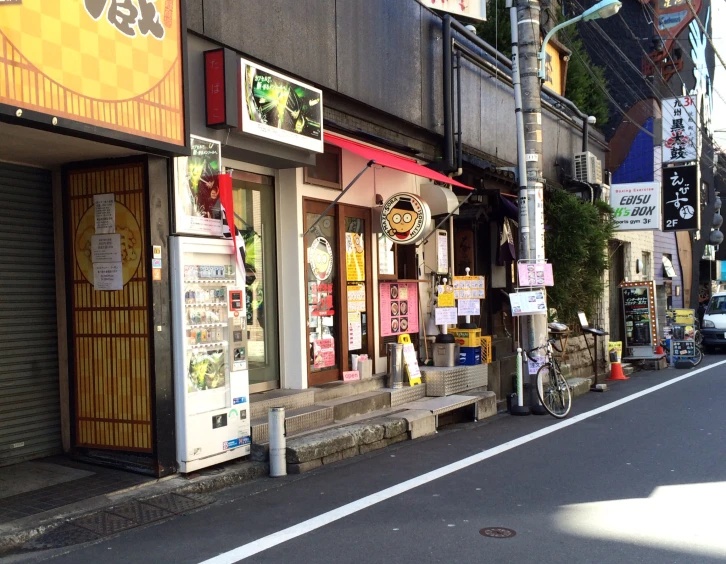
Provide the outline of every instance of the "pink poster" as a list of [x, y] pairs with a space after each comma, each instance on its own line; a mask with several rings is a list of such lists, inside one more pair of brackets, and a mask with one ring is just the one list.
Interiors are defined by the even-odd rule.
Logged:
[[381, 329], [381, 335], [384, 337], [402, 334], [418, 333], [419, 329], [418, 302], [418, 284], [414, 282], [409, 283], [397, 282], [390, 283], [380, 283], [379, 288], [380, 293]]
[[335, 366], [335, 346], [333, 338], [325, 338], [313, 341], [313, 367], [316, 369], [320, 369]]
[[554, 286], [552, 264], [548, 263], [518, 263], [518, 269], [519, 287], [531, 287]]

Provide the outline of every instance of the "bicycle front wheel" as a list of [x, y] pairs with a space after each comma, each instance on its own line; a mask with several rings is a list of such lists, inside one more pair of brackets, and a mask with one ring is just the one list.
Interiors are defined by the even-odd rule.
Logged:
[[552, 364], [548, 363], [540, 367], [537, 373], [537, 377], [536, 381], [539, 400], [548, 412], [553, 416], [557, 418], [563, 418], [567, 416], [571, 408], [571, 392], [568, 384], [566, 380], [559, 371]]
[[700, 346], [696, 346], [695, 349], [696, 356], [695, 356], [693, 361], [694, 367], [700, 365], [703, 360], [703, 352]]

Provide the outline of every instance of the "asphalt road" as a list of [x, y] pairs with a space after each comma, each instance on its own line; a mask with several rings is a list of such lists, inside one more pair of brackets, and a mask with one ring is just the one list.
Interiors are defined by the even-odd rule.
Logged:
[[[281, 563], [501, 562], [506, 563], [726, 563], [726, 411], [726, 363], [697, 373], [673, 370], [640, 374], [628, 381], [615, 383], [606, 394], [592, 393], [577, 400], [566, 424], [549, 417], [500, 417], [441, 430], [435, 437], [408, 442], [295, 477], [261, 480], [215, 494], [216, 504], [185, 516], [130, 531], [89, 546], [25, 556], [27, 562], [52, 558], [52, 563], [119, 563], [232, 564], [243, 553], [265, 548], [242, 562]], [[484, 537], [479, 530], [504, 527], [517, 533], [509, 538]], [[651, 388], [688, 374], [694, 375], [651, 392]], [[725, 357], [709, 356], [703, 365], [721, 362]]]

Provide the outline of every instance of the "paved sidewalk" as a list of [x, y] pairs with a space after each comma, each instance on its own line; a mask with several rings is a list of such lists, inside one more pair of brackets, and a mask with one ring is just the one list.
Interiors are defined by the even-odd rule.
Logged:
[[[234, 461], [188, 475], [176, 475], [158, 480], [122, 472], [126, 481], [119, 481], [114, 488], [108, 484], [94, 496], [74, 502], [72, 492], [80, 490], [71, 480], [50, 487], [58, 494], [57, 500], [67, 499], [68, 503], [8, 521], [0, 521], [0, 557], [4, 554], [59, 548], [92, 541], [130, 529], [193, 511], [216, 501], [210, 494], [221, 489], [260, 478], [268, 474], [268, 463], [256, 461]], [[586, 378], [569, 379], [575, 398], [589, 393], [591, 381]], [[380, 426], [381, 421], [374, 420], [367, 423], [340, 424], [340, 427]], [[34, 492], [33, 499], [38, 501], [43, 495], [43, 489]], [[102, 474], [106, 471], [88, 466], [97, 473]], [[89, 470], [83, 466], [76, 464], [76, 470]], [[75, 481], [81, 483], [92, 478], [84, 477]], [[72, 493], [60, 497], [64, 488]], [[0, 499], [0, 512], [3, 506], [7, 499]], [[319, 442], [319, 437], [309, 437]]]

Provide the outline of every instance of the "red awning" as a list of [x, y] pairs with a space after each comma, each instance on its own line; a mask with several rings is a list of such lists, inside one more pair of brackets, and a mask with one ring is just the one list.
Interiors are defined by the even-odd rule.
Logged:
[[417, 163], [412, 159], [405, 158], [380, 149], [375, 148], [326, 132], [324, 132], [324, 141], [356, 154], [378, 165], [437, 181], [457, 186], [464, 189], [473, 190], [473, 188], [463, 184], [444, 175], [421, 165]]

